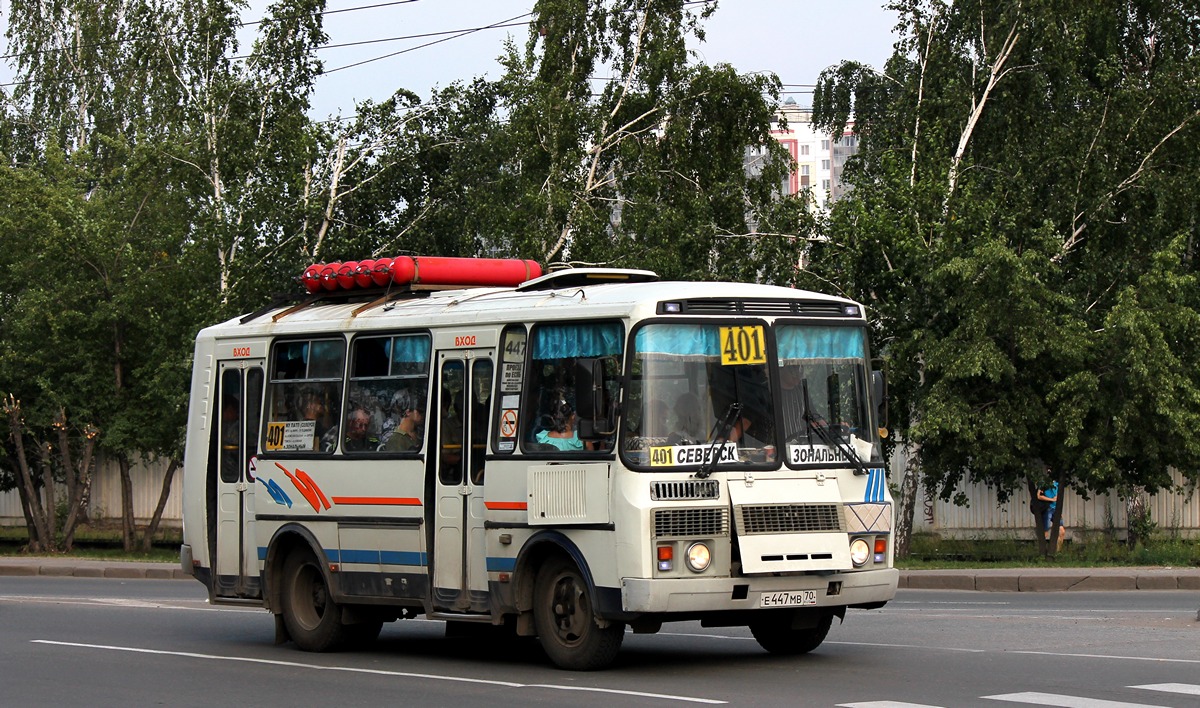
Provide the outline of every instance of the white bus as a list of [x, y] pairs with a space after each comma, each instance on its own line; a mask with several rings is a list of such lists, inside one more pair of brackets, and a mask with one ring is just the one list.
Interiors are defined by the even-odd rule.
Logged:
[[185, 460], [183, 566], [208, 588], [211, 603], [262, 605], [276, 616], [276, 639], [321, 652], [375, 640], [384, 622], [416, 617], [508, 627], [520, 636], [536, 635], [554, 664], [570, 669], [601, 669], [614, 659], [626, 631], [655, 633], [665, 621], [698, 620], [706, 626], [746, 626], [769, 653], [800, 654], [816, 648], [847, 608], [880, 608], [895, 595], [899, 573], [893, 568], [892, 509], [881, 452], [883, 378], [872, 371], [862, 306], [848, 300], [790, 288], [740, 283], [662, 282], [648, 270], [568, 269], [544, 275], [530, 262], [415, 258], [396, 261], [394, 281], [383, 265], [341, 264], [344, 288], [332, 283], [340, 264], [309, 269], [310, 295], [298, 304], [255, 313], [204, 329], [197, 337]]

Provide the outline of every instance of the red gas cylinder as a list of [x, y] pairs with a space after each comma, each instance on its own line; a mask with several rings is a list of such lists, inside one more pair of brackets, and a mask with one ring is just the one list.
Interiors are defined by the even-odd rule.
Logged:
[[323, 266], [320, 271], [321, 285], [325, 290], [330, 291], [336, 290], [338, 286], [337, 277], [337, 270], [341, 263], [331, 263]]
[[312, 264], [304, 272], [301, 278], [301, 282], [309, 293], [315, 293], [321, 290], [321, 283], [320, 274], [323, 264]]
[[388, 283], [392, 277], [391, 272], [393, 259], [389, 257], [375, 259], [372, 274], [373, 283], [377, 286], [382, 286]]
[[365, 259], [359, 261], [354, 276], [355, 283], [358, 287], [363, 288], [371, 287], [374, 283], [373, 276], [373, 271], [375, 263], [375, 259]]
[[337, 273], [337, 283], [339, 288], [347, 290], [354, 288], [356, 284], [355, 279], [358, 263], [357, 261], [347, 261], [340, 264]]
[[[436, 257], [416, 257], [411, 259], [414, 263], [414, 271], [411, 283], [418, 284], [474, 285], [488, 286], [514, 286], [526, 281], [540, 276], [542, 272], [539, 264], [531, 260]], [[393, 279], [397, 282], [402, 282], [394, 275]]]
[[417, 266], [414, 258], [406, 256], [398, 256], [393, 259], [392, 272], [392, 281], [397, 284], [403, 285], [416, 282]]

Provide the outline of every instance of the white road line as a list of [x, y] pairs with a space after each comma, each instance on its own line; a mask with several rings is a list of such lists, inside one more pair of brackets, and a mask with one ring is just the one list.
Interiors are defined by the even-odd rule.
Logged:
[[1067, 657], [1095, 659], [1112, 659], [1130, 661], [1142, 661], [1164, 663], [1177, 663], [1200, 664], [1200, 659], [1181, 659], [1150, 657], [1088, 654], [1054, 652], [1023, 650], [1015, 650], [1010, 653], [1019, 654], [1044, 655], [1044, 656]]
[[696, 697], [602, 688], [547, 684], [530, 684], [455, 676], [425, 674], [353, 667], [316, 665], [297, 662], [246, 657], [224, 656], [187, 652], [157, 650], [142, 648], [55, 641], [51, 640], [31, 640], [31, 643], [80, 648], [106, 650], [210, 660], [239, 662], [315, 670], [344, 672], [497, 686], [511, 688], [533, 688], [591, 692], [705, 704], [726, 704], [726, 701]]
[[972, 653], [985, 653], [990, 650], [947, 647], [939, 647], [919, 645], [855, 642], [830, 641], [826, 641], [822, 644], [829, 644], [851, 646], [914, 649], [918, 649], [955, 652]]
[[243, 612], [264, 613], [262, 608], [249, 609], [232, 607], [215, 607], [208, 605], [187, 605], [173, 604], [168, 601], [148, 601], [129, 599], [62, 597], [20, 596], [6, 595], [0, 597], [0, 602], [56, 604], [132, 608], [137, 609], [165, 609], [210, 612]]
[[1112, 701], [1072, 696], [1034, 692], [1017, 693], [988, 696], [983, 696], [984, 699], [996, 700], [1047, 706], [1055, 706], [1061, 708], [1170, 708], [1163, 706], [1152, 706], [1145, 704]]
[[864, 702], [837, 704], [839, 708], [939, 708], [941, 707], [922, 704], [892, 701], [872, 701], [870, 702]]
[[1175, 683], [1161, 683], [1159, 684], [1153, 684], [1130, 686], [1128, 688], [1133, 688], [1180, 694], [1200, 696], [1200, 685]]

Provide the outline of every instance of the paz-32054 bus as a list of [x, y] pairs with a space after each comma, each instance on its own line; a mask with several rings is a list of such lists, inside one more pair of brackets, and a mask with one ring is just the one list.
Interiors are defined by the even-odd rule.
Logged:
[[770, 653], [799, 654], [815, 649], [847, 608], [879, 608], [894, 596], [899, 576], [893, 567], [892, 508], [880, 445], [882, 379], [871, 372], [864, 310], [852, 300], [755, 283], [663, 282], [647, 270], [567, 269], [545, 274], [530, 261], [399, 258], [313, 266], [303, 277], [311, 293], [293, 305], [265, 310], [204, 329], [197, 337], [184, 471], [184, 568], [207, 586], [212, 602], [263, 605], [276, 617], [276, 638], [315, 652], [374, 640], [385, 621], [416, 617], [507, 626], [520, 635], [536, 635], [555, 665], [594, 670], [613, 661], [626, 630], [651, 634], [669, 621], [698, 620], [708, 626], [745, 626]]

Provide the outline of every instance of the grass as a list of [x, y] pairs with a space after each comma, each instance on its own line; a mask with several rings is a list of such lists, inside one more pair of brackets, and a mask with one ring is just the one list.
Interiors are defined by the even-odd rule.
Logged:
[[1103, 534], [1091, 534], [1086, 538], [1068, 540], [1060, 552], [1049, 558], [1039, 555], [1037, 545], [1033, 540], [1013, 539], [945, 539], [929, 534], [914, 534], [910, 544], [910, 556], [896, 562], [897, 567], [904, 569], [937, 569], [1007, 567], [1101, 567], [1148, 566], [1200, 567], [1200, 542], [1161, 534], [1131, 548], [1124, 542]]
[[70, 553], [54, 553], [30, 554], [27, 549], [28, 539], [27, 529], [23, 526], [0, 526], [0, 556], [62, 556], [91, 560], [178, 562], [182, 535], [179, 529], [160, 529], [155, 536], [151, 550], [147, 553], [124, 551], [122, 545], [122, 529], [119, 521], [106, 521], [79, 526], [76, 531], [74, 547]]

